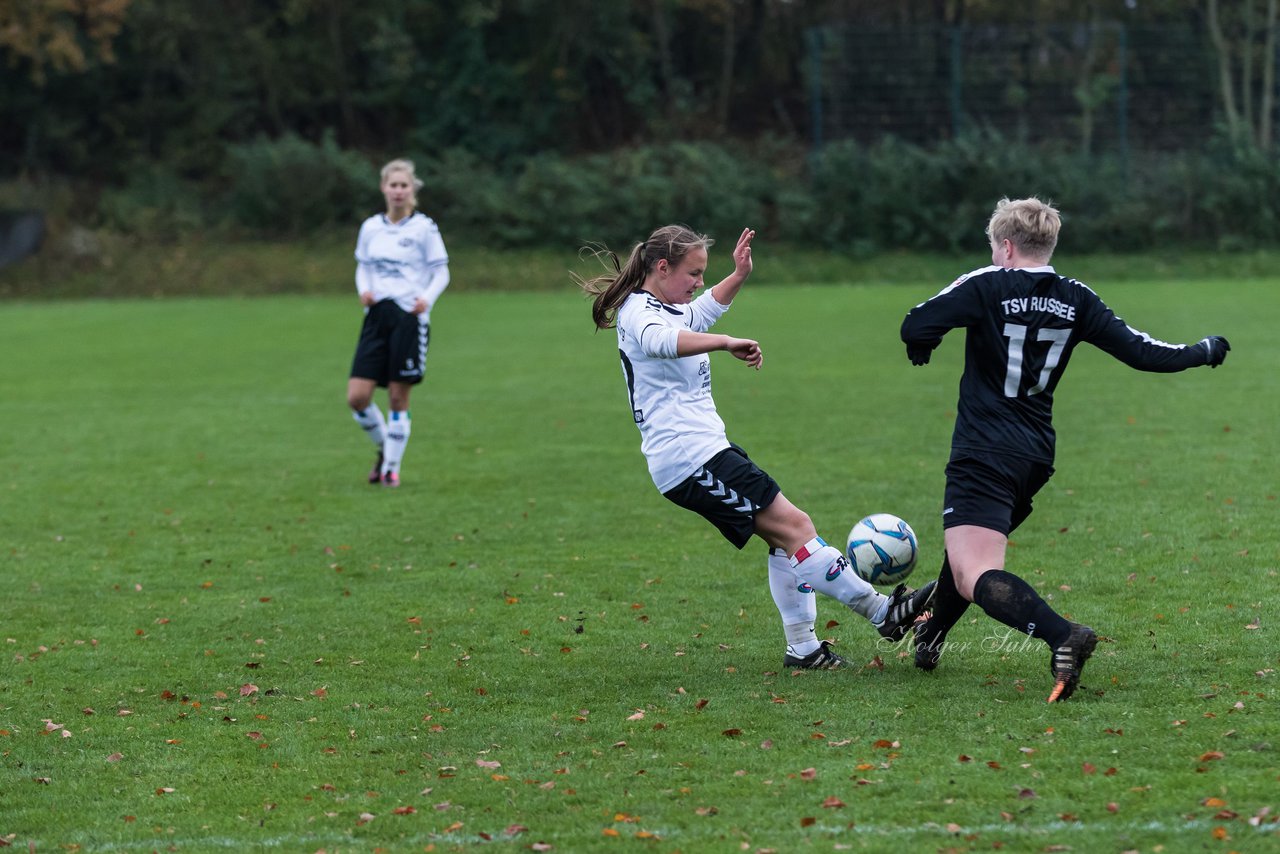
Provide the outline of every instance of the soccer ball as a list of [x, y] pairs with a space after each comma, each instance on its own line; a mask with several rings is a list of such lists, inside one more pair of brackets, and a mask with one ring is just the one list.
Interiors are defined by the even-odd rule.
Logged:
[[895, 585], [908, 577], [914, 569], [918, 553], [918, 544], [915, 532], [907, 522], [891, 513], [876, 513], [863, 518], [852, 527], [847, 540], [846, 555], [854, 571], [866, 581], [878, 585]]

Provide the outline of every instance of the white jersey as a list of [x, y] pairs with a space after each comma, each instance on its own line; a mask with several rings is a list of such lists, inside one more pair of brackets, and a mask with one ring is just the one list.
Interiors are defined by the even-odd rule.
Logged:
[[644, 290], [629, 295], [615, 316], [620, 355], [633, 416], [642, 436], [641, 449], [646, 458], [652, 479], [660, 492], [666, 493], [691, 475], [717, 453], [729, 447], [724, 425], [712, 400], [709, 353], [682, 357], [676, 355], [676, 339], [681, 328], [703, 333], [730, 308], [714, 300], [709, 289], [688, 305], [667, 305]]
[[448, 256], [436, 222], [419, 212], [415, 212], [398, 223], [391, 223], [384, 213], [369, 217], [360, 227], [355, 254], [357, 264], [355, 280], [358, 293], [372, 292], [376, 302], [391, 298], [405, 311], [412, 312], [416, 299], [423, 298], [429, 307], [419, 318], [424, 322], [428, 320], [431, 308], [449, 283]]

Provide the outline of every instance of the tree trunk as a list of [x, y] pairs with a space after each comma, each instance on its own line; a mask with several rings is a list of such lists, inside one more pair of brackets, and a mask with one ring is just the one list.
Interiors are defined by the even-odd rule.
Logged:
[[1211, 40], [1218, 58], [1219, 80], [1223, 111], [1228, 130], [1233, 139], [1238, 139], [1240, 135], [1240, 117], [1236, 107], [1230, 64], [1230, 49], [1222, 29], [1217, 0], [1207, 0], [1207, 16]]

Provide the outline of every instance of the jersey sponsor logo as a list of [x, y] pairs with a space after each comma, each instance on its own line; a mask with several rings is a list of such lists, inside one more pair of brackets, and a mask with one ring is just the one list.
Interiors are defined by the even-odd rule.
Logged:
[[398, 245], [406, 248], [411, 247], [415, 244], [413, 238], [407, 237], [403, 237], [398, 241]]

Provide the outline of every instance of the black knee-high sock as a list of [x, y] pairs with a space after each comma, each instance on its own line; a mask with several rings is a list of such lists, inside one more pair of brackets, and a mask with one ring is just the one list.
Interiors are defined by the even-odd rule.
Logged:
[[970, 604], [958, 591], [948, 559], [945, 554], [931, 606], [932, 615], [929, 621], [939, 635], [945, 635], [959, 620]]
[[1005, 625], [1027, 634], [1044, 640], [1051, 646], [1055, 647], [1066, 641], [1070, 634], [1070, 623], [1055, 612], [1029, 584], [1017, 576], [1002, 569], [994, 569], [986, 572], [979, 578], [974, 588], [974, 602], [990, 616]]

